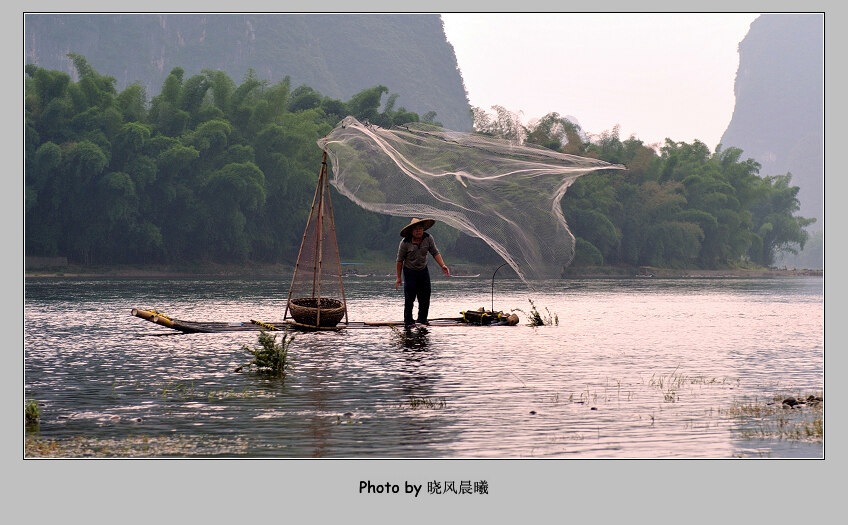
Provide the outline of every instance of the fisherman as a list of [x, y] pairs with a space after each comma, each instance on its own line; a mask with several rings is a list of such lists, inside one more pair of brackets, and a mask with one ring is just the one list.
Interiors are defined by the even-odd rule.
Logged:
[[399, 235], [403, 238], [399, 245], [396, 266], [396, 291], [403, 280], [404, 286], [404, 328], [410, 328], [414, 326], [413, 315], [413, 302], [418, 299], [418, 311], [417, 324], [429, 325], [428, 314], [431, 291], [430, 277], [427, 265], [427, 252], [431, 254], [446, 276], [450, 276], [450, 271], [437, 248], [433, 237], [425, 231], [435, 224], [435, 219], [421, 219], [413, 218], [410, 223], [401, 230]]

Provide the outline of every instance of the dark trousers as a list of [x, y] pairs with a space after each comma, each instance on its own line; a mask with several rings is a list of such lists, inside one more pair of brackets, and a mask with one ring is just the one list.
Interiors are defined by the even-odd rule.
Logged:
[[420, 270], [414, 270], [403, 267], [404, 285], [404, 295], [405, 299], [404, 308], [404, 324], [409, 325], [413, 323], [413, 304], [416, 299], [418, 300], [418, 317], [417, 322], [422, 323], [427, 323], [431, 291], [431, 284], [429, 272], [427, 268]]

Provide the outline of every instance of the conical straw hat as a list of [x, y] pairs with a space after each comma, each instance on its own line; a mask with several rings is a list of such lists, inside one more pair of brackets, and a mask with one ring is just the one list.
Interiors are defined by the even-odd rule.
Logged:
[[428, 229], [434, 225], [435, 221], [434, 219], [421, 219], [413, 218], [409, 224], [403, 228], [400, 232], [400, 237], [408, 237], [412, 235], [412, 231], [415, 227], [419, 225], [423, 226], [424, 230]]

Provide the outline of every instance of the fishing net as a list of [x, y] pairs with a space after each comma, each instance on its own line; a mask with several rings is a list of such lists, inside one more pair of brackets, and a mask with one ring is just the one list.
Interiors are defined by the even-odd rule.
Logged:
[[374, 212], [403, 217], [432, 217], [485, 242], [509, 264], [523, 281], [558, 278], [573, 259], [575, 241], [562, 213], [560, 202], [568, 187], [578, 176], [597, 170], [624, 168], [598, 160], [570, 155], [531, 145], [514, 143], [484, 135], [452, 131], [424, 123], [416, 123], [388, 129], [361, 123], [352, 117], [347, 117], [317, 143], [328, 153], [333, 169], [332, 183], [341, 193], [361, 207]]

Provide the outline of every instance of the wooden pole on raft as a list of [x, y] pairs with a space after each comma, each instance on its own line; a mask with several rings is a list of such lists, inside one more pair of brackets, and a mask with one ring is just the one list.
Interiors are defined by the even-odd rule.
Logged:
[[[318, 205], [317, 225], [316, 246], [317, 282], [317, 291], [316, 306], [317, 310], [316, 317], [316, 327], [320, 326], [321, 312], [321, 289], [323, 245], [323, 220], [325, 191], [326, 169], [326, 150], [324, 150], [322, 158], [322, 164], [319, 176], [318, 186], [321, 192]], [[315, 288], [315, 281], [316, 275], [314, 272], [313, 277], [313, 297], [316, 297]]]
[[332, 231], [332, 237], [336, 245], [336, 251], [339, 256], [337, 272], [342, 297], [342, 301], [344, 308], [345, 324], [349, 324], [347, 313], [345, 292], [342, 275], [340, 256], [338, 249], [338, 242], [334, 224], [334, 217], [332, 203], [329, 190], [329, 184], [327, 181], [327, 194], [326, 192], [330, 223], [330, 227]]

